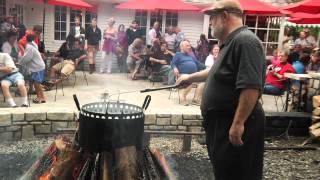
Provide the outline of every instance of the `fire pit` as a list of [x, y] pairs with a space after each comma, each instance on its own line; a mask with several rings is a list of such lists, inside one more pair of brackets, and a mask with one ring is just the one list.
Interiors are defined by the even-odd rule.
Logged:
[[60, 180], [101, 180], [134, 180], [139, 179], [152, 180], [169, 179], [170, 174], [169, 169], [164, 158], [156, 148], [143, 147], [144, 119], [144, 112], [148, 107], [151, 100], [151, 96], [147, 96], [142, 107], [124, 103], [106, 101], [87, 104], [81, 107], [75, 95], [74, 98], [79, 111], [79, 124], [73, 142], [64, 137], [60, 137], [55, 140], [40, 159], [33, 165], [25, 176], [26, 179], [49, 180], [59, 179]]

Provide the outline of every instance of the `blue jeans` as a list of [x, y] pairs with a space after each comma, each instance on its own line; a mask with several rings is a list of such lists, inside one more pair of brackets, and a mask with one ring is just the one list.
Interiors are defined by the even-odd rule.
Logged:
[[269, 84], [265, 84], [263, 92], [263, 94], [274, 95], [281, 95], [283, 94], [285, 90], [279, 88]]

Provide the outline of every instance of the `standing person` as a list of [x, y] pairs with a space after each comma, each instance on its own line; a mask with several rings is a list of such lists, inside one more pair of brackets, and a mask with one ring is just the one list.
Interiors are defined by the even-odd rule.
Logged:
[[125, 30], [125, 26], [122, 24], [120, 24], [118, 28], [117, 41], [116, 53], [119, 70], [121, 72], [127, 72], [126, 61], [127, 54], [128, 48], [128, 39]]
[[31, 80], [34, 84], [35, 91], [37, 95], [37, 98], [33, 99], [33, 103], [37, 104], [41, 103], [45, 103], [46, 101], [41, 83], [44, 81], [45, 75], [45, 64], [39, 51], [37, 46], [34, 41], [35, 36], [30, 34], [27, 37], [28, 44], [26, 46], [25, 52], [23, 57], [19, 60], [19, 64], [27, 66], [26, 67], [31, 73]]
[[186, 38], [184, 32], [181, 31], [180, 27], [176, 27], [175, 30], [176, 35], [175, 46], [175, 52], [181, 51], [180, 50], [180, 43]]
[[150, 30], [148, 34], [150, 36], [147, 38], [147, 42], [148, 48], [151, 48], [153, 44], [154, 41], [159, 40], [160, 40], [161, 36], [162, 36], [160, 30], [160, 24], [159, 22], [155, 22], [152, 29]]
[[6, 37], [8, 32], [11, 31], [17, 32], [17, 30], [14, 25], [14, 17], [12, 16], [8, 16], [4, 19], [6, 20], [0, 24], [0, 48], [2, 45], [2, 43], [6, 41]]
[[18, 37], [18, 41], [23, 37], [25, 36], [27, 28], [26, 27], [23, 23], [24, 22], [21, 22], [18, 18], [16, 21], [16, 26], [18, 30], [17, 29]]
[[137, 21], [134, 20], [130, 26], [131, 27], [126, 30], [126, 34], [128, 39], [128, 45], [131, 45], [136, 38], [138, 38], [142, 39], [143, 37], [141, 30], [140, 28], [139, 30], [139, 25]]
[[197, 55], [197, 58], [200, 62], [205, 63], [205, 61], [207, 57], [209, 54], [209, 43], [205, 35], [206, 34], [201, 34], [200, 36], [200, 40], [198, 40], [197, 45], [196, 51]]
[[96, 59], [97, 51], [101, 50], [100, 49], [101, 33], [101, 32], [100, 28], [97, 25], [97, 18], [93, 17], [91, 21], [91, 25], [86, 29], [86, 33], [85, 36], [87, 41], [86, 46], [87, 51], [88, 55], [89, 66], [90, 70], [90, 74], [91, 74], [96, 71]]
[[83, 45], [85, 42], [85, 30], [81, 25], [81, 19], [80, 21], [81, 17], [80, 16], [76, 16], [74, 20], [75, 21], [75, 25], [71, 27], [71, 28], [66, 40], [68, 43], [68, 45], [70, 49], [73, 48], [74, 44], [73, 46], [75, 40], [78, 39]]
[[167, 42], [168, 46], [168, 50], [172, 51], [173, 53], [175, 50], [176, 36], [177, 36], [172, 26], [170, 26], [167, 30], [167, 32], [164, 37], [164, 40]]
[[310, 44], [310, 48], [312, 49], [316, 47], [317, 46], [317, 42], [315, 37], [314, 36], [310, 34], [310, 30], [307, 28], [306, 27], [303, 31], [305, 32], [306, 36], [307, 43], [308, 41]]
[[117, 40], [117, 29], [114, 27], [115, 21], [112, 17], [108, 21], [108, 26], [104, 31], [104, 36], [103, 34], [104, 39], [103, 48], [102, 47], [103, 53], [103, 58], [100, 69], [100, 73], [108, 72], [106, 73], [110, 74], [111, 72], [113, 59], [115, 59], [116, 50]]
[[265, 77], [265, 58], [262, 46], [259, 39], [242, 23], [243, 11], [239, 2], [231, 0], [220, 0], [213, 7], [205, 12], [211, 16], [211, 23], [215, 30], [213, 35], [220, 40], [220, 52], [218, 61], [212, 68], [190, 75], [181, 76], [176, 83], [180, 84], [206, 80], [206, 83], [201, 103], [202, 116], [204, 117], [203, 125], [206, 133], [206, 140], [209, 156], [212, 163], [216, 180], [261, 180], [263, 172], [264, 132], [264, 112], [261, 105], [258, 100], [262, 93]]
[[19, 47], [21, 51], [21, 54], [24, 54], [24, 50], [27, 44], [28, 44], [27, 40], [27, 36], [30, 35], [30, 34], [35, 36], [34, 39], [34, 41], [37, 45], [39, 48], [41, 45], [41, 36], [43, 29], [44, 28], [40, 25], [35, 25], [32, 30], [27, 30], [25, 36], [20, 39], [19, 42]]

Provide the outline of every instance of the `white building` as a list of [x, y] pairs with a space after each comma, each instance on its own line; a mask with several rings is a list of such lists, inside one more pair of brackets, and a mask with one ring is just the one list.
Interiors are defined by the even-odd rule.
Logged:
[[[88, 2], [97, 6], [96, 15], [98, 19], [98, 25], [102, 30], [106, 28], [107, 24], [107, 18], [114, 17], [116, 21], [116, 26], [123, 24], [127, 27], [131, 24], [132, 20], [138, 20], [142, 28], [146, 30], [156, 21], [160, 21], [162, 24], [162, 32], [167, 27], [171, 25], [180, 27], [194, 46], [197, 40], [198, 40], [201, 33], [205, 33], [208, 26], [204, 28], [204, 15], [200, 12], [174, 12], [160, 11], [154, 12], [130, 10], [122, 10], [114, 8], [116, 5], [125, 1], [121, 0], [90, 0]], [[82, 16], [82, 23], [84, 27], [89, 23], [93, 13], [79, 10], [74, 10], [70, 8], [49, 5], [45, 5], [45, 31], [44, 29], [46, 49], [51, 51], [55, 51], [65, 39], [74, 20], [74, 16], [78, 14]], [[35, 24], [43, 25], [43, 11], [44, 5], [34, 0], [0, 0], [0, 19], [7, 15], [15, 13], [24, 23], [30, 30]], [[209, 3], [204, 0], [198, 0], [193, 3], [197, 5], [204, 5]]]
[[[204, 15], [200, 12], [196, 12], [184, 11], [186, 12], [163, 11], [149, 12], [151, 11], [128, 10], [116, 9], [115, 6], [120, 3], [127, 0], [85, 0], [97, 7], [96, 15], [98, 19], [98, 25], [102, 30], [107, 27], [107, 18], [114, 17], [116, 21], [116, 26], [123, 23], [127, 28], [133, 20], [137, 20], [142, 28], [147, 30], [152, 26], [153, 22], [158, 21], [162, 22], [162, 32], [167, 27], [171, 25], [180, 27], [190, 41], [195, 46], [198, 39], [201, 33], [208, 35], [209, 29], [209, 16]], [[82, 22], [83, 26], [88, 25], [93, 14], [92, 12], [87, 12], [83, 10], [75, 10], [65, 7], [46, 5], [45, 8], [45, 39], [46, 49], [50, 51], [56, 51], [65, 39], [74, 20], [74, 16], [78, 14], [82, 16]], [[0, 20], [6, 15], [15, 13], [23, 21], [27, 28], [32, 28], [35, 24], [43, 25], [43, 14], [44, 5], [36, 0], [0, 0]], [[266, 50], [269, 54], [272, 49], [277, 48], [280, 38], [280, 18], [275, 18], [271, 16], [259, 16], [251, 15], [244, 18], [244, 20], [249, 26], [251, 30], [259, 36]], [[215, 0], [184, 0], [187, 2], [200, 7], [204, 7], [209, 5]], [[265, 1], [274, 2], [271, 0], [262, 0]], [[281, 0], [284, 1], [291, 1], [289, 0]]]

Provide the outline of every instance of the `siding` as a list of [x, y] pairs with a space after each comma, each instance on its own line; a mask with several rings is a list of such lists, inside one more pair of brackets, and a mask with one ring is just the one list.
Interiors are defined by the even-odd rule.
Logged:
[[193, 46], [196, 46], [196, 43], [199, 38], [200, 38], [200, 34], [203, 33], [204, 15], [200, 13], [192, 12], [180, 12], [179, 15], [178, 25], [185, 34], [187, 39], [190, 41]]

